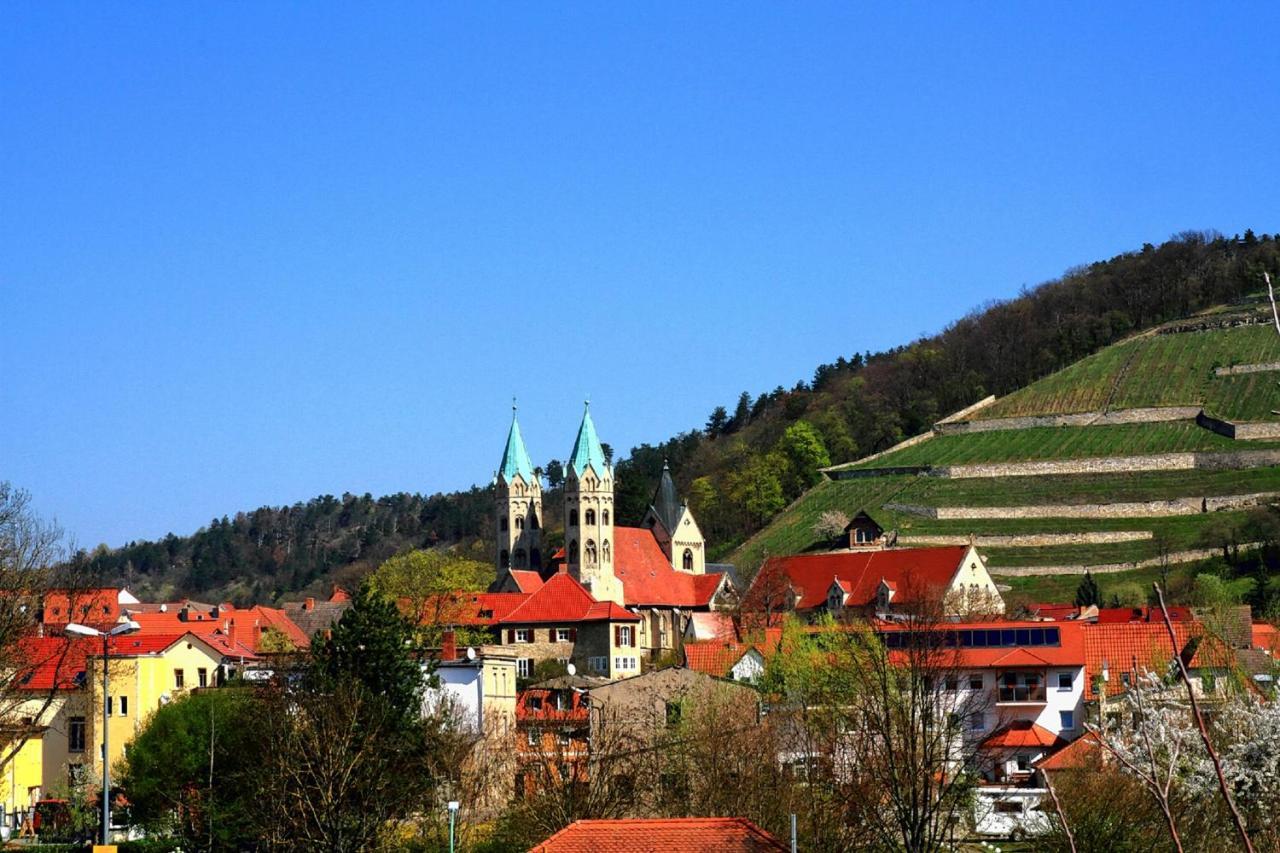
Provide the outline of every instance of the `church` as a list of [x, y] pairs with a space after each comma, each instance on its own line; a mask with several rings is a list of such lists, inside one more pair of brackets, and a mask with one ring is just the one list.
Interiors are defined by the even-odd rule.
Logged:
[[536, 475], [514, 412], [495, 482], [495, 561], [497, 576], [492, 592], [532, 593], [559, 574], [567, 574], [600, 603], [611, 602], [639, 617], [637, 646], [646, 658], [655, 659], [675, 650], [692, 614], [731, 607], [738, 598], [727, 567], [707, 563], [705, 540], [690, 508], [680, 500], [666, 465], [640, 527], [620, 526], [614, 510], [614, 469], [606, 457], [588, 406], [584, 413], [566, 465], [564, 489], [564, 548], [547, 555], [543, 540], [542, 486]]

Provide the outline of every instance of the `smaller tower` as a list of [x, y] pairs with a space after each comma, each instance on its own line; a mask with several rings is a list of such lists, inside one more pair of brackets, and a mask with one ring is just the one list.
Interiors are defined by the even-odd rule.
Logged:
[[495, 511], [497, 530], [495, 556], [499, 584], [510, 569], [540, 569], [542, 564], [541, 540], [542, 500], [541, 487], [524, 444], [513, 403], [513, 417], [499, 469], [495, 479]]
[[565, 484], [565, 551], [568, 571], [600, 601], [610, 600], [625, 606], [622, 584], [614, 573], [614, 542], [613, 469], [606, 458], [589, 411], [588, 402], [567, 466]]
[[651, 531], [673, 568], [697, 574], [705, 574], [705, 542], [699, 527], [689, 507], [679, 499], [666, 461], [650, 507], [645, 516], [642, 525]]

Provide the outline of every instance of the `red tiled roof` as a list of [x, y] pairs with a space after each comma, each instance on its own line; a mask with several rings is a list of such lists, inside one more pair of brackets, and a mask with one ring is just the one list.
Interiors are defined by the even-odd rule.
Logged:
[[77, 677], [85, 671], [85, 657], [95, 643], [95, 638], [61, 636], [28, 637], [19, 643], [18, 654], [30, 668], [29, 672], [24, 673], [14, 682], [17, 689], [43, 692], [55, 689], [63, 690], [78, 688]]
[[1178, 641], [1176, 650], [1171, 644], [1166, 627], [1162, 622], [1128, 622], [1116, 623], [1083, 624], [1083, 630], [1086, 666], [1086, 699], [1097, 699], [1097, 694], [1092, 681], [1102, 674], [1104, 660], [1108, 665], [1109, 678], [1106, 684], [1107, 695], [1119, 694], [1127, 689], [1121, 674], [1133, 672], [1135, 658], [1139, 672], [1159, 672], [1164, 664], [1172, 662], [1174, 654], [1181, 654], [1186, 648], [1188, 641], [1201, 631], [1197, 622], [1173, 622], [1173, 628]]
[[1067, 742], [1055, 734], [1030, 720], [1017, 720], [999, 729], [981, 743], [981, 749], [992, 749], [1047, 748], [1063, 745]]
[[129, 617], [139, 624], [142, 634], [154, 634], [158, 635], [192, 633], [205, 639], [218, 635], [235, 637], [235, 642], [248, 647], [253, 652], [259, 652], [264, 630], [273, 629], [281, 633], [297, 648], [306, 649], [310, 642], [305, 632], [292, 621], [283, 610], [256, 605], [248, 608], [238, 609], [222, 604], [216, 613], [192, 608], [182, 608], [167, 611], [131, 612]]
[[615, 576], [623, 583], [626, 606], [642, 606], [703, 607], [709, 604], [724, 577], [717, 573], [697, 575], [674, 569], [651, 531], [643, 528], [615, 527]]
[[[257, 658], [254, 650], [245, 644], [234, 642], [224, 636], [212, 633], [200, 634], [193, 631], [185, 631], [180, 633], [150, 633], [142, 632], [118, 636], [110, 640], [108, 649], [111, 656], [132, 656], [156, 654], [161, 653], [185, 637], [189, 637], [202, 642], [224, 656], [249, 659]], [[100, 644], [94, 641], [87, 650], [88, 657], [101, 657], [100, 653], [95, 654], [95, 650], [100, 651]]]
[[[516, 716], [518, 722], [586, 722], [589, 717], [589, 706], [586, 700], [586, 693], [575, 690], [560, 690], [533, 687], [519, 692], [517, 703]], [[570, 700], [568, 708], [562, 711], [556, 709], [554, 700], [557, 693], [567, 694]], [[533, 708], [534, 700], [537, 700], [541, 707]]]
[[1095, 768], [1099, 762], [1098, 756], [1101, 746], [1097, 735], [1091, 731], [1037, 762], [1036, 768], [1043, 771], [1053, 771]]
[[[1141, 607], [1109, 608], [1099, 608], [1097, 622], [1101, 624], [1137, 622], [1157, 622], [1163, 624], [1163, 616], [1160, 611], [1149, 606]], [[1166, 607], [1171, 621], [1175, 622], [1192, 620], [1194, 618], [1189, 607], [1171, 605]]]
[[120, 614], [119, 596], [121, 591], [116, 588], [95, 588], [80, 590], [47, 590], [42, 597], [42, 608], [44, 624], [61, 624], [90, 620], [96, 623], [116, 621]]
[[1025, 648], [1014, 648], [992, 661], [991, 665], [999, 667], [1042, 667], [1051, 665], [1050, 661]]
[[567, 573], [558, 573], [549, 578], [537, 591], [525, 596], [525, 601], [500, 620], [501, 624], [558, 623], [610, 620], [639, 621], [639, 617], [612, 602], [597, 602], [583, 586]]
[[533, 848], [530, 853], [777, 853], [788, 849], [783, 843], [745, 818], [672, 818], [666, 819], [583, 820], [576, 821]]
[[949, 586], [968, 550], [967, 545], [935, 548], [913, 548], [847, 552], [769, 558], [762, 567], [752, 585], [752, 589], [770, 587], [779, 575], [784, 576], [800, 597], [796, 609], [805, 610], [824, 605], [833, 580], [849, 586], [847, 605], [854, 607], [864, 606], [873, 602], [881, 579], [897, 585], [896, 604], [911, 602], [930, 590], [942, 590]]
[[536, 571], [532, 570], [509, 570], [509, 574], [520, 592], [525, 593], [530, 593], [534, 592], [544, 584], [540, 574]]
[[1273, 653], [1280, 651], [1280, 629], [1268, 623], [1255, 621], [1252, 625], [1252, 646], [1257, 649]]
[[781, 643], [782, 628], [771, 628], [749, 634], [746, 642], [731, 640], [694, 641], [683, 643], [685, 667], [719, 677], [726, 677], [747, 652], [754, 648], [767, 663], [778, 651]]

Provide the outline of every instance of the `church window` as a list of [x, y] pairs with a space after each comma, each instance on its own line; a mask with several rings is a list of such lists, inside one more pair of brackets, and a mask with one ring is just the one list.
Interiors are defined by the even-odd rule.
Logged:
[[516, 568], [523, 569], [527, 567], [527, 554], [524, 548], [518, 548], [514, 553], [514, 564]]
[[594, 540], [587, 540], [584, 551], [587, 564], [593, 564], [597, 562], [597, 547]]
[[504, 549], [500, 553], [500, 566], [505, 569], [509, 567], [510, 560], [508, 551]]
[[604, 509], [602, 512], [602, 524], [606, 525], [610, 524], [610, 514], [608, 509]]
[[591, 526], [596, 524], [596, 514], [594, 509], [587, 509], [584, 514], [585, 524]]
[[578, 526], [578, 512], [576, 508], [569, 511], [569, 518], [568, 522], [569, 526]]
[[602, 547], [603, 562], [607, 564], [611, 563], [611, 547], [608, 540], [604, 540]]
[[525, 525], [523, 518], [517, 517], [515, 520], [515, 526], [517, 530], [523, 530]]
[[571, 564], [576, 564], [579, 562], [578, 558], [579, 552], [577, 540], [571, 540], [569, 544], [568, 555], [570, 565]]
[[682, 561], [684, 570], [689, 571], [693, 570], [694, 566], [694, 556], [691, 549], [684, 549]]
[[501, 517], [499, 522], [500, 530], [504, 532], [508, 530], [508, 520], [506, 516]]

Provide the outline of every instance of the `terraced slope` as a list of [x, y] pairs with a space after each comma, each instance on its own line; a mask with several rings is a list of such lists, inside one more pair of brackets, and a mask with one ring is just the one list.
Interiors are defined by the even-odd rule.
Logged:
[[[1018, 593], [1031, 596], [1041, 579], [1022, 575], [1046, 566], [1074, 574], [1090, 568], [1145, 577], [1154, 562], [1198, 560], [1246, 534], [1249, 514], [1280, 497], [1280, 440], [1241, 440], [1220, 435], [1188, 416], [1181, 420], [1094, 425], [1042, 426], [1004, 421], [998, 430], [938, 434], [910, 446], [832, 470], [831, 477], [811, 490], [734, 553], [732, 560], [749, 576], [767, 555], [829, 549], [837, 544], [814, 533], [814, 525], [827, 509], [849, 515], [864, 508], [907, 543], [976, 538], [994, 573], [1006, 573]], [[1179, 407], [1234, 421], [1280, 422], [1280, 343], [1275, 327], [1254, 323], [1256, 305], [1206, 315], [1119, 343], [969, 415], [977, 421], [1100, 413], [1119, 419], [1126, 410]], [[1106, 474], [1092, 460], [1194, 453], [1203, 467]], [[1079, 474], [970, 476], [953, 465], [1002, 465], [1088, 459]], [[1051, 577], [1042, 580], [1047, 592], [1068, 584]], [[951, 429], [980, 429], [991, 424], [962, 424]]]

